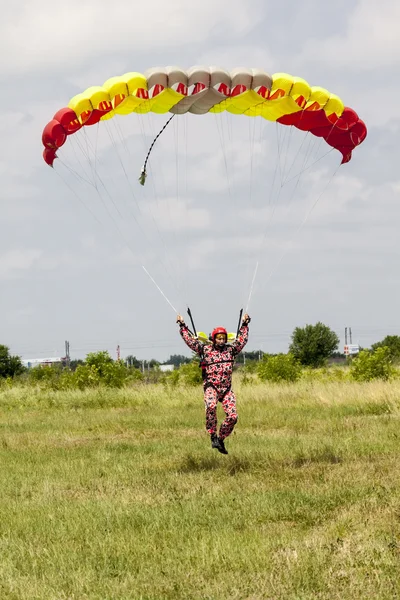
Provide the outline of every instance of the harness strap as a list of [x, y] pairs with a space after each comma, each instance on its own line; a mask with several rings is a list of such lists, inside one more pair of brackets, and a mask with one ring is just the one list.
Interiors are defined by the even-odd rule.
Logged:
[[204, 369], [209, 366], [212, 366], [217, 364], [228, 363], [234, 363], [234, 359], [231, 359], [227, 360], [222, 360], [213, 362], [208, 364], [209, 363], [204, 362], [204, 359], [200, 364], [201, 368]]

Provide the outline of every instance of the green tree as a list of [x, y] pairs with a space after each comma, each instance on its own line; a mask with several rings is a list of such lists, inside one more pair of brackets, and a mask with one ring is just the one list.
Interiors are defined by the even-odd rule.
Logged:
[[95, 353], [89, 353], [86, 358], [86, 365], [79, 365], [75, 373], [77, 382], [81, 388], [95, 386], [101, 384], [111, 387], [122, 387], [129, 375], [129, 370], [123, 361], [113, 361], [107, 351], [100, 351]]
[[132, 367], [136, 369], [141, 369], [142, 365], [141, 361], [134, 356], [130, 355], [128, 355], [125, 359], [125, 361], [128, 367]]
[[291, 338], [290, 351], [294, 356], [302, 365], [314, 367], [315, 368], [323, 366], [328, 358], [336, 351], [339, 345], [339, 339], [335, 332], [321, 322], [319, 322], [314, 325], [307, 325], [303, 328], [297, 327], [294, 331]]
[[91, 353], [87, 354], [85, 363], [90, 367], [95, 367], [98, 371], [100, 378], [106, 371], [106, 366], [111, 364], [114, 362], [113, 360], [107, 351], [98, 351], [100, 352]]
[[394, 335], [388, 335], [381, 341], [371, 345], [373, 351], [376, 351], [378, 348], [387, 347], [389, 351], [391, 359], [396, 361], [400, 361], [400, 336]]
[[178, 367], [183, 364], [186, 364], [191, 362], [191, 358], [189, 357], [183, 356], [185, 355], [174, 354], [169, 357], [169, 359], [163, 364], [172, 364], [176, 367]]
[[10, 355], [10, 352], [8, 347], [4, 345], [0, 345], [0, 377], [5, 378], [10, 377], [14, 377], [20, 374], [25, 370], [22, 364], [22, 362], [19, 356], [14, 356]]

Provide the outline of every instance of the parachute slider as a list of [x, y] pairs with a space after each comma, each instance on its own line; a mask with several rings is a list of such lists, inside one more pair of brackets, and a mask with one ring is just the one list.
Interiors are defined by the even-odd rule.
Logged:
[[141, 185], [144, 186], [146, 179], [147, 175], [146, 168], [144, 167], [142, 167], [140, 176], [138, 180]]

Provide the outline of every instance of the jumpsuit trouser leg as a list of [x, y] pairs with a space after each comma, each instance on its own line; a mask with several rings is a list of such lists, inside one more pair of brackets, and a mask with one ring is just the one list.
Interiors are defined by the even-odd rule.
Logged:
[[204, 395], [206, 418], [206, 429], [209, 434], [217, 433], [217, 404], [220, 399], [226, 416], [220, 428], [219, 437], [223, 440], [231, 434], [238, 419], [235, 394], [231, 390], [224, 394], [219, 395], [216, 389], [210, 386], [205, 389]]

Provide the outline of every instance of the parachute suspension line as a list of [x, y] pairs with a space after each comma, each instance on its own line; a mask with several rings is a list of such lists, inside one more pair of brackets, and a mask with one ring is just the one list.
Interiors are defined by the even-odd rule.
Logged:
[[80, 141], [77, 136], [71, 136], [71, 142], [70, 147], [72, 148], [75, 158], [76, 162], [78, 163], [82, 170], [86, 178], [84, 178], [76, 171], [70, 167], [64, 162], [64, 166], [71, 172], [75, 173], [81, 178], [95, 188], [94, 182], [90, 180], [90, 171], [89, 174], [86, 171], [85, 164], [81, 162], [77, 152], [76, 145], [77, 145], [79, 149], [82, 153], [87, 162], [87, 158], [80, 144]]
[[295, 179], [300, 176], [306, 171], [311, 168], [320, 161], [330, 154], [336, 149], [332, 148], [329, 150], [319, 158], [313, 162], [309, 165], [304, 167], [300, 172], [285, 181], [284, 185], [288, 184], [289, 183]]
[[285, 132], [285, 130], [282, 134], [282, 130], [278, 123], [279, 122], [275, 122], [276, 133], [277, 137], [277, 141], [278, 161], [278, 165], [280, 177], [280, 182], [282, 187], [282, 173], [281, 156], [282, 152], [283, 142], [282, 138], [284, 138]]
[[176, 314], [178, 314], [178, 312], [176, 308], [175, 308], [162, 290], [151, 275], [150, 274], [144, 265], [142, 265], [142, 268], [146, 274], [150, 279], [161, 294], [166, 301]]
[[[256, 142], [256, 126], [258, 122], [260, 126], [260, 130], [258, 142], [259, 146], [261, 146], [261, 140], [263, 128], [261, 119], [253, 118], [255, 119], [248, 119], [249, 123], [249, 131], [250, 173], [249, 201], [248, 203], [250, 210], [255, 210], [256, 208], [253, 204], [253, 181], [255, 168], [254, 159], [254, 150]], [[245, 270], [244, 277], [245, 275], [245, 282], [247, 282], [249, 278], [249, 274], [251, 267], [251, 262], [249, 261]], [[252, 236], [252, 224], [250, 221], [250, 231], [245, 233], [251, 238]], [[242, 306], [245, 302], [241, 302]], [[253, 131], [252, 128], [252, 122], [253, 124]]]
[[[97, 222], [103, 227], [105, 226], [103, 224], [85, 203], [79, 195], [68, 183], [62, 175], [55, 170], [56, 174], [63, 180], [65, 184], [75, 196], [78, 200]], [[144, 265], [141, 265], [142, 269], [147, 275], [172, 309], [174, 310], [175, 314], [179, 313], [159, 286]], [[116, 222], [113, 218], [111, 213], [107, 210], [115, 226], [121, 236], [127, 247], [134, 257], [137, 256], [130, 245], [125, 238], [121, 231]]]
[[147, 163], [153, 148], [157, 140], [172, 120], [174, 118], [175, 114], [173, 114], [167, 121], [163, 127], [156, 136], [153, 141], [148, 151], [147, 155], [145, 159], [144, 164], [141, 170], [141, 174], [139, 178], [140, 185], [144, 185], [146, 180], [147, 175], [146, 166], [147, 168]]
[[89, 180], [82, 176], [82, 175], [72, 168], [59, 157], [58, 158], [59, 162], [63, 165], [63, 167], [67, 170], [77, 179], [93, 187], [95, 187], [92, 181]]
[[[255, 250], [253, 257], [256, 263], [255, 268], [250, 285], [250, 289], [249, 298], [244, 303], [242, 303], [246, 305], [246, 313], [247, 311], [255, 280], [258, 269], [259, 259], [259, 255], [261, 254], [265, 239], [266, 239], [267, 231], [265, 231], [258, 249]], [[272, 199], [276, 180], [278, 174], [279, 166], [278, 155], [275, 161], [275, 165], [274, 172], [268, 195], [267, 210], [274, 206]], [[278, 133], [278, 129], [276, 129], [278, 139], [279, 141]], [[280, 189], [279, 188], [278, 197], [279, 201], [279, 197]], [[267, 229], [269, 219], [267, 219]]]
[[[131, 253], [136, 258], [137, 254], [133, 250], [131, 246], [123, 234], [104, 200], [99, 190], [97, 189], [98, 194], [101, 201], [108, 215], [112, 221], [115, 227], [126, 246]], [[90, 209], [89, 209], [81, 198], [72, 187], [68, 184], [66, 180], [61, 176], [68, 188], [72, 190], [74, 194], [95, 219], [98, 223], [104, 227], [104, 225]], [[106, 194], [108, 193], [105, 187]], [[116, 206], [116, 210], [118, 210]]]
[[[91, 210], [89, 206], [85, 204], [85, 203], [76, 191], [68, 182], [57, 169], [54, 169], [54, 171], [57, 175], [63, 182], [66, 186], [78, 200], [80, 203], [99, 224], [103, 227], [104, 227], [104, 225], [98, 218], [95, 213]], [[70, 168], [69, 170], [74, 174], [76, 174]], [[62, 164], [68, 168], [68, 166], [61, 162], [61, 164]]]
[[[293, 130], [293, 126], [289, 126], [288, 128], [289, 130], [289, 135], [286, 137], [288, 137], [287, 146], [285, 154], [285, 156], [283, 168], [283, 175], [285, 179], [286, 173], [286, 167], [289, 151], [290, 144]], [[283, 186], [283, 181], [282, 184]]]
[[[184, 113], [182, 121], [183, 119], [184, 153], [184, 200], [186, 204], [189, 198], [188, 191], [188, 117], [187, 113]], [[184, 291], [184, 295], [186, 300], [185, 304], [188, 305], [189, 303], [189, 297], [188, 282], [187, 277], [182, 276], [182, 280]], [[182, 234], [182, 247], [189, 248], [189, 245], [186, 244], [187, 239], [187, 235], [186, 228], [184, 228]], [[184, 271], [186, 270], [184, 264], [183, 266]]]
[[[271, 199], [273, 196], [273, 192], [275, 185], [276, 177], [279, 169], [281, 175], [280, 162], [280, 153], [278, 150], [278, 157], [276, 163], [273, 179], [270, 191], [269, 206], [271, 206], [272, 210], [267, 221], [259, 252], [259, 256], [256, 263], [250, 287], [250, 290], [246, 306], [246, 312], [248, 312], [249, 305], [253, 294], [256, 279], [259, 267], [260, 259], [260, 255], [265, 242], [267, 238], [267, 235], [275, 214], [281, 194], [282, 188], [283, 188], [282, 181], [278, 189], [275, 201], [271, 203]], [[301, 170], [296, 183], [289, 198], [288, 205], [290, 205], [298, 186], [303, 170]], [[311, 139], [309, 137], [309, 146], [303, 160], [303, 168], [308, 160], [311, 143]], [[279, 147], [279, 135], [277, 132], [278, 142], [278, 149]]]
[[[169, 265], [169, 269], [163, 258], [161, 258], [161, 263], [179, 295], [181, 297], [181, 291], [177, 282], [172, 274], [174, 270], [168, 254], [165, 241], [160, 231], [154, 216], [152, 208], [150, 206], [150, 214], [165, 251], [165, 256]], [[124, 164], [115, 139], [107, 121], [105, 127], [112, 143], [117, 157], [120, 163], [132, 197], [136, 205], [138, 211], [141, 216], [143, 216], [143, 214], [140, 207]], [[129, 211], [142, 234], [145, 240], [150, 244], [151, 244], [149, 237], [143, 228], [139, 223], [134, 212], [128, 204]], [[125, 144], [127, 150], [130, 155], [127, 145]], [[156, 198], [158, 198], [155, 191]]]
[[281, 264], [286, 255], [288, 254], [291, 249], [294, 240], [296, 236], [300, 233], [304, 226], [307, 222], [311, 214], [317, 205], [329, 186], [339, 169], [342, 163], [339, 163], [335, 170], [309, 210], [290, 241], [288, 247], [282, 253], [276, 264], [270, 272], [267, 278], [263, 281], [263, 285], [267, 284], [270, 280]]
[[[180, 175], [179, 164], [179, 125], [180, 119], [176, 119], [173, 125], [175, 157], [176, 185], [175, 195], [176, 199], [177, 210], [179, 211], [180, 193], [179, 179]], [[167, 197], [167, 208], [172, 230], [176, 248], [178, 246], [178, 242], [171, 214], [170, 203], [168, 196]], [[180, 283], [182, 282], [182, 273], [180, 267], [181, 262], [180, 260], [176, 262], [177, 266], [177, 276]], [[187, 305], [187, 299], [185, 303]]]
[[321, 192], [320, 193], [309, 210], [290, 241], [288, 247], [281, 255], [277, 263], [270, 273], [265, 282], [267, 284], [273, 275], [277, 270], [285, 256], [287, 255], [291, 248], [294, 240], [296, 236], [300, 233], [304, 226], [307, 222], [311, 214], [317, 205], [331, 183], [333, 179], [337, 173], [342, 163], [340, 163], [336, 168]]
[[[72, 139], [72, 146], [77, 161], [81, 167], [83, 171], [87, 176], [91, 182], [91, 184], [96, 190], [96, 183], [93, 171], [91, 164], [88, 146], [86, 143], [86, 149], [79, 136], [73, 136]], [[85, 162], [88, 166], [88, 174], [86, 171], [85, 164], [81, 162], [75, 147], [75, 143], [82, 154], [85, 160]], [[85, 135], [86, 132], [82, 132], [82, 135]]]
[[219, 122], [217, 113], [214, 113], [214, 115], [216, 123], [220, 141], [223, 157], [225, 169], [227, 180], [229, 196], [232, 201], [232, 194], [231, 185], [227, 160], [226, 151], [222, 129], [222, 125], [220, 131], [220, 122]]
[[247, 314], [250, 303], [253, 292], [255, 282], [259, 266], [259, 261], [257, 261], [256, 264], [251, 283], [250, 288], [249, 294], [246, 305], [245, 311]]
[[306, 140], [309, 140], [309, 134], [308, 130], [305, 136], [304, 136], [296, 154], [295, 155], [290, 166], [288, 170], [286, 179], [284, 180], [283, 185], [285, 185], [289, 181], [288, 178], [297, 159], [298, 155], [299, 155], [304, 144]]
[[94, 160], [94, 164], [95, 172], [97, 172], [97, 168], [98, 150], [98, 146], [99, 128], [99, 121], [96, 126], [96, 137], [95, 141]]
[[88, 160], [90, 168], [92, 172], [93, 180], [95, 183], [95, 188], [97, 189], [96, 177], [97, 175], [96, 169], [94, 164], [93, 163], [90, 153], [88, 136], [85, 128], [83, 128], [83, 132], [86, 145], [87, 155]]
[[[169, 265], [174, 278], [174, 284], [177, 290], [179, 290], [179, 295], [181, 302], [185, 295], [182, 290], [182, 280], [179, 268], [178, 269], [179, 262], [172, 259], [172, 254], [169, 250], [166, 239], [162, 234], [152, 207], [151, 202], [150, 201], [149, 206], [150, 214], [155, 227], [164, 249], [164, 256]], [[168, 124], [172, 119], [172, 116], [157, 135], [155, 135], [155, 125], [151, 111], [147, 116], [151, 118], [144, 120], [139, 114], [144, 141], [146, 134], [146, 128], [145, 123], [149, 124], [150, 130], [150, 134], [154, 139], [152, 146], [154, 146], [155, 141], [161, 134]], [[167, 208], [169, 225], [176, 242], [176, 234], [171, 213], [170, 200], [166, 187], [161, 163], [160, 168], [160, 172], [164, 191], [165, 203]], [[156, 185], [157, 181], [157, 177], [151, 177], [151, 183], [153, 192], [157, 205], [158, 213], [162, 215], [162, 208], [160, 205], [160, 200]]]

